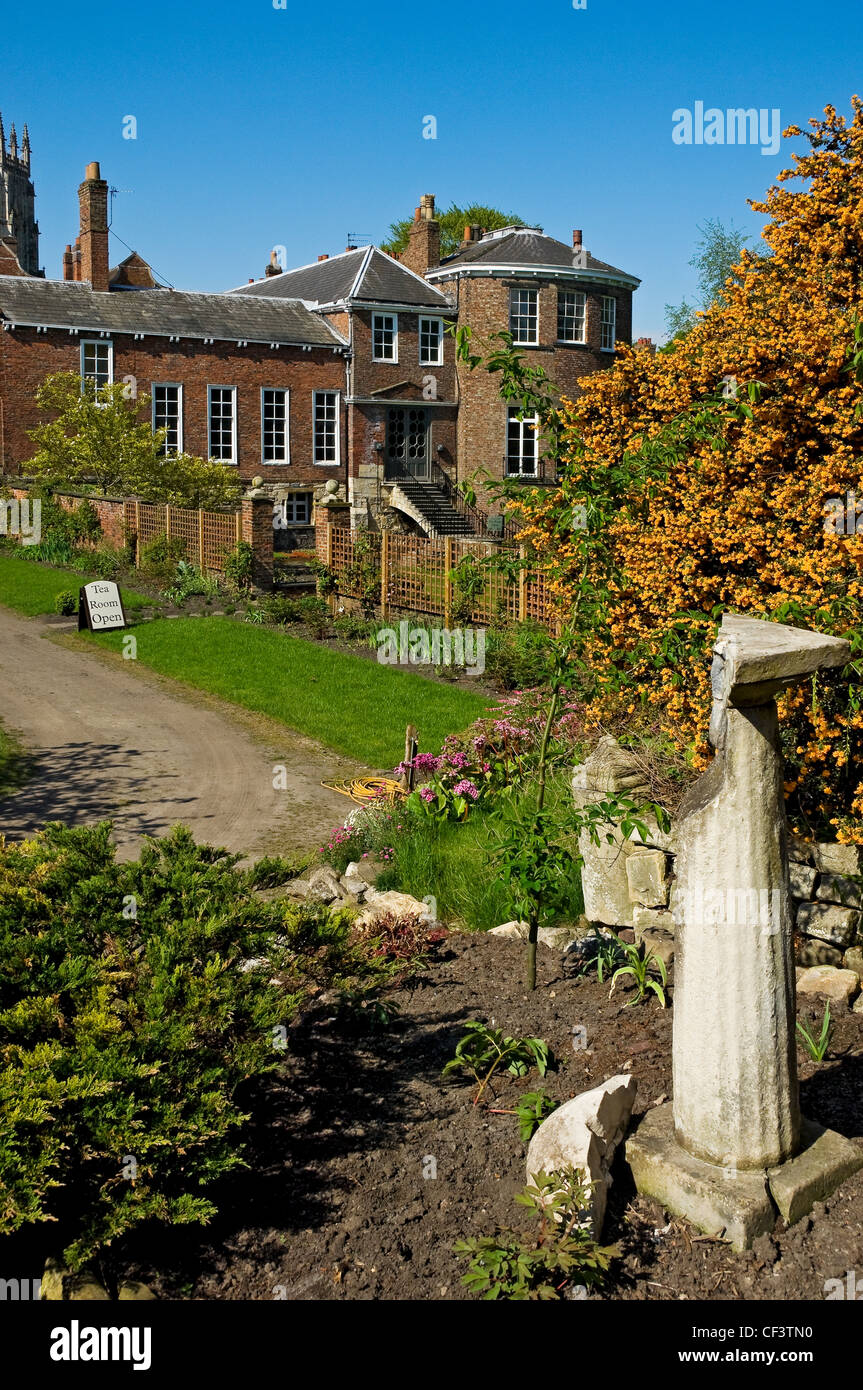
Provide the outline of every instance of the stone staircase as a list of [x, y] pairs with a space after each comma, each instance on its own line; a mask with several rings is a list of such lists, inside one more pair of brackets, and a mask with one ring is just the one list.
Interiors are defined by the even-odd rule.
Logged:
[[[470, 520], [453, 506], [443, 488], [430, 481], [418, 479], [408, 475], [401, 475], [394, 480], [393, 504], [416, 519], [429, 537], [472, 536], [476, 534]], [[405, 507], [403, 499], [410, 505]]]

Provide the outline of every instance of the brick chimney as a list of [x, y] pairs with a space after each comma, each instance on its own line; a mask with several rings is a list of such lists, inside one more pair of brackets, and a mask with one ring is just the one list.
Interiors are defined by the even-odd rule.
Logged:
[[92, 289], [97, 292], [107, 292], [109, 288], [108, 279], [109, 266], [108, 249], [108, 183], [101, 178], [99, 162], [91, 162], [87, 167], [84, 182], [79, 186], [80, 230], [81, 255], [80, 278], [90, 282]]
[[582, 246], [582, 229], [574, 229], [572, 233], [572, 245], [574, 249]]
[[75, 279], [74, 270], [74, 259], [71, 244], [67, 244], [64, 251], [62, 259], [63, 281], [72, 281]]
[[465, 225], [464, 231], [463, 242], [465, 246], [482, 239], [485, 229], [477, 224]]
[[652, 355], [656, 353], [656, 347], [651, 337], [640, 337], [636, 343], [636, 350], [646, 352]]
[[435, 215], [435, 197], [431, 194], [422, 194], [419, 207], [415, 211], [414, 223], [410, 230], [408, 245], [402, 253], [400, 259], [402, 264], [422, 277], [429, 270], [437, 268], [440, 264], [440, 227]]
[[319, 262], [325, 261], [329, 259], [329, 253], [326, 253], [318, 255], [317, 260]]

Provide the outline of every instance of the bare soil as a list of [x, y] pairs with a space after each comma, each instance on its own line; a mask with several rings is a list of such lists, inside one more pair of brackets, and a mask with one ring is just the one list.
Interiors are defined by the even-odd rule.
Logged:
[[[512, 1199], [525, 1183], [525, 1153], [515, 1117], [500, 1113], [539, 1084], [537, 1075], [494, 1082], [494, 1096], [474, 1107], [472, 1085], [439, 1077], [468, 1019], [492, 1021], [512, 1035], [540, 1036], [550, 1043], [561, 1065], [544, 1082], [549, 1095], [560, 1102], [624, 1070], [638, 1078], [635, 1119], [671, 1092], [670, 1055], [672, 1012], [651, 1001], [628, 1008], [625, 989], [609, 998], [608, 983], [564, 979], [560, 954], [539, 947], [539, 988], [530, 996], [523, 989], [523, 957], [518, 943], [488, 936], [452, 935], [434, 948], [421, 978], [393, 993], [401, 1013], [390, 1029], [358, 1040], [335, 1023], [327, 1000], [296, 1022], [285, 1068], [253, 1097], [252, 1167], [222, 1190], [220, 1217], [202, 1234], [179, 1228], [157, 1242], [142, 1235], [117, 1252], [126, 1271], [150, 1284], [161, 1297], [212, 1300], [442, 1300], [467, 1298], [452, 1243], [467, 1235], [493, 1233], [496, 1224], [522, 1226], [530, 1218]], [[760, 1238], [753, 1250], [739, 1256], [635, 1193], [624, 1161], [618, 1156], [604, 1239], [622, 1247], [606, 1288], [594, 1298], [653, 1300], [824, 1300], [826, 1280], [863, 1268], [863, 1172], [797, 1225]], [[863, 1144], [863, 1015], [838, 1016], [831, 1052], [821, 1068], [799, 1057], [804, 1113]], [[572, 1029], [580, 1025], [587, 1030], [587, 1051], [574, 1051]], [[823, 1004], [809, 1001], [800, 1016], [821, 1018]]]

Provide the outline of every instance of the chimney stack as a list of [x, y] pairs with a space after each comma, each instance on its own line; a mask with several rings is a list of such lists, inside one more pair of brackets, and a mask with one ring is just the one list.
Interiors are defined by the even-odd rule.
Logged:
[[640, 337], [637, 341], [636, 346], [636, 350], [646, 352], [653, 356], [656, 351], [656, 347], [651, 337]]
[[270, 260], [265, 269], [265, 278], [276, 276], [282, 273], [282, 268], [278, 258], [277, 252], [274, 248], [270, 254]]
[[582, 229], [574, 229], [572, 233], [572, 244], [573, 248], [580, 248], [582, 245]]
[[74, 260], [71, 244], [67, 244], [64, 251], [62, 261], [63, 281], [73, 281], [75, 277], [74, 274]]
[[317, 260], [319, 262], [326, 261], [329, 257], [328, 253], [318, 255]]
[[422, 194], [419, 207], [415, 209], [414, 222], [410, 230], [408, 245], [402, 253], [400, 259], [402, 264], [420, 276], [424, 276], [428, 270], [437, 268], [440, 263], [440, 230], [435, 211], [435, 196], [431, 194]]
[[88, 163], [84, 180], [79, 187], [80, 229], [81, 260], [80, 265], [80, 279], [89, 281], [94, 292], [108, 292], [109, 259], [108, 254], [108, 184], [101, 178], [99, 162]]

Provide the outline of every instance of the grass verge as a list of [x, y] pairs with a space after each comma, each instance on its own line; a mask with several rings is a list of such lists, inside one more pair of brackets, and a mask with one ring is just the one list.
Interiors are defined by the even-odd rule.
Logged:
[[[9, 555], [0, 555], [0, 603], [27, 616], [36, 616], [55, 612], [55, 596], [64, 591], [77, 591], [82, 585], [98, 577], [84, 575], [74, 570], [58, 569], [36, 562], [26, 562]], [[121, 589], [122, 600], [129, 613], [152, 605], [153, 600], [132, 591]]]
[[[272, 718], [342, 754], [374, 768], [390, 769], [403, 758], [405, 726], [410, 722], [418, 727], [422, 749], [437, 752], [447, 734], [461, 730], [489, 709], [488, 697], [439, 683], [275, 631], [216, 617], [160, 619], [135, 628], [137, 659], [148, 668]], [[122, 633], [85, 636], [115, 651], [122, 647]]]
[[[380, 890], [397, 889], [421, 900], [431, 893], [435, 896], [438, 918], [449, 924], [482, 932], [514, 918], [502, 881], [491, 865], [488, 847], [496, 829], [502, 826], [525, 796], [516, 796], [512, 801], [502, 798], [488, 811], [473, 810], [466, 821], [438, 823], [429, 818], [418, 822], [402, 835], [394, 828], [390, 843], [393, 858], [377, 883]], [[552, 923], [575, 922], [584, 910], [577, 846], [573, 844], [572, 870], [566, 883], [562, 884], [559, 904]], [[546, 793], [549, 808], [567, 803], [571, 797], [567, 773], [550, 782]], [[535, 799], [535, 788], [530, 788], [526, 796]]]

